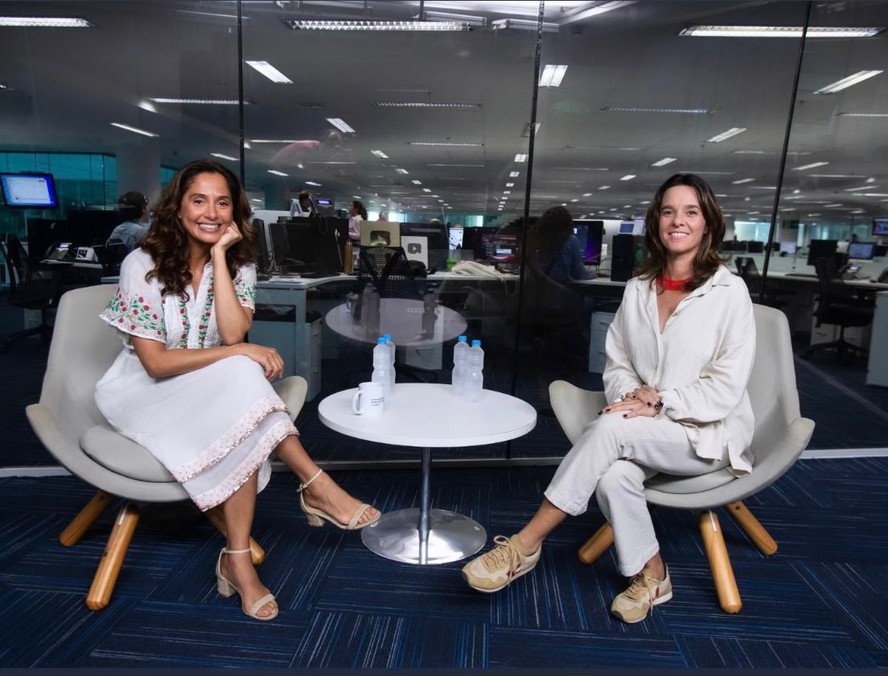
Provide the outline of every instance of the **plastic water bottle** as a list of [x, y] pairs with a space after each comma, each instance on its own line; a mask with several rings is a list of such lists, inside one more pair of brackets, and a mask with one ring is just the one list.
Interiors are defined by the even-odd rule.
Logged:
[[467, 336], [462, 335], [458, 337], [458, 342], [454, 345], [453, 354], [453, 366], [451, 382], [453, 393], [458, 397], [464, 397], [465, 378], [467, 372], [468, 354], [470, 347], [467, 341]]
[[483, 376], [484, 354], [482, 349], [480, 340], [473, 340], [472, 345], [468, 352], [468, 368], [465, 381], [464, 391], [465, 393], [463, 398], [467, 401], [475, 402], [480, 399], [483, 388]]
[[386, 399], [388, 399], [391, 389], [391, 385], [389, 367], [389, 349], [385, 342], [385, 337], [378, 337], [376, 346], [373, 349], [373, 369], [370, 381], [382, 383]]
[[396, 352], [396, 345], [393, 343], [391, 334], [383, 334], [386, 341], [386, 345], [390, 352], [389, 359], [390, 390], [392, 389], [396, 381], [396, 372], [395, 368]]

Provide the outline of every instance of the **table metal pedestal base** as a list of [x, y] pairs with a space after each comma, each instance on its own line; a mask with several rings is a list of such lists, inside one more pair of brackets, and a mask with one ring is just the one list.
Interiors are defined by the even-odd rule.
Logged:
[[420, 509], [412, 508], [385, 513], [375, 525], [362, 529], [362, 542], [373, 552], [383, 557], [405, 563], [424, 565], [440, 564], [461, 560], [479, 551], [486, 543], [486, 531], [480, 524], [468, 517], [449, 511], [437, 509], [429, 510], [430, 526], [425, 551], [420, 536], [419, 524], [421, 513]]

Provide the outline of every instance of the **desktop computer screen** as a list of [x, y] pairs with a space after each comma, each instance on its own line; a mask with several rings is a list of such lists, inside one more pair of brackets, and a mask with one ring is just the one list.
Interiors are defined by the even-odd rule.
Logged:
[[574, 220], [574, 233], [578, 240], [584, 253], [583, 257], [585, 265], [599, 265], [601, 261], [601, 255], [604, 232], [604, 222], [600, 220]]
[[779, 242], [779, 250], [781, 254], [791, 255], [795, 255], [797, 251], [797, 246], [796, 242]]
[[872, 230], [872, 236], [888, 236], [888, 217], [877, 217], [873, 219]]
[[873, 242], [850, 242], [848, 248], [848, 258], [856, 260], [873, 260], [875, 243]]
[[268, 224], [271, 247], [274, 258], [275, 272], [317, 276], [333, 275], [344, 270], [344, 251], [345, 243], [348, 239], [348, 220], [331, 217], [314, 217], [310, 218], [297, 218], [282, 222]]
[[423, 223], [401, 222], [400, 227], [400, 234], [401, 244], [404, 248], [409, 258], [423, 261], [427, 267], [441, 269], [445, 267], [449, 251], [449, 242], [446, 224], [442, 223]]

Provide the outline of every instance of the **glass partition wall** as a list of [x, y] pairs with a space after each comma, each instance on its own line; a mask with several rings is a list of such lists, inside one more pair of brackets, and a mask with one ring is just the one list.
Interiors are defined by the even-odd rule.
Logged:
[[[548, 405], [548, 384], [559, 377], [592, 389], [600, 389], [605, 329], [641, 251], [636, 247], [647, 205], [659, 184], [675, 171], [698, 173], [713, 185], [728, 218], [726, 265], [750, 258], [759, 274], [746, 277], [754, 298], [783, 308], [796, 332], [799, 352], [826, 335], [812, 326], [816, 280], [786, 274], [812, 272], [806, 257], [812, 239], [875, 241], [872, 218], [886, 215], [884, 146], [886, 5], [878, 2], [813, 3], [641, 2], [210, 2], [165, 0], [149, 3], [27, 1], [0, 3], [3, 16], [75, 17], [87, 20], [84, 28], [0, 27], [0, 152], [107, 156], [98, 193], [80, 185], [78, 194], [102, 195], [90, 208], [112, 209], [118, 193], [139, 189], [155, 199], [175, 169], [194, 158], [212, 156], [239, 172], [268, 235], [287, 230], [292, 199], [309, 190], [325, 228], [348, 218], [348, 204], [359, 200], [370, 214], [365, 227], [381, 231], [380, 213], [407, 231], [439, 221], [450, 229], [446, 252], [410, 250], [430, 270], [473, 261], [483, 264], [470, 275], [434, 275], [419, 282], [439, 317], [459, 317], [458, 329], [485, 347], [485, 386], [529, 400], [540, 412], [536, 430], [511, 444], [448, 451], [446, 458], [535, 459], [560, 457], [567, 443]], [[298, 422], [306, 446], [319, 461], [416, 460], [414, 450], [357, 443], [322, 427], [316, 409], [322, 397], [369, 379], [372, 345], [338, 326], [335, 313], [350, 312], [365, 280], [343, 277], [292, 293], [262, 285], [255, 341], [277, 340], [309, 381], [310, 395]], [[590, 279], [553, 282], [534, 265], [527, 232], [545, 211], [560, 206], [568, 211]], [[425, 346], [398, 348], [398, 381], [449, 382], [454, 336], [442, 331]], [[13, 210], [1, 205], [3, 230], [27, 233], [26, 221], [65, 215]], [[764, 26], [767, 35], [736, 35], [736, 27]], [[17, 464], [52, 464], [32, 451]], [[878, 256], [858, 272], [879, 274]], [[844, 88], [834, 84], [856, 74], [860, 81]], [[840, 29], [826, 38], [813, 29]], [[860, 38], [847, 29], [872, 28]], [[834, 360], [827, 350], [811, 359]], [[846, 368], [862, 369], [860, 357]]]

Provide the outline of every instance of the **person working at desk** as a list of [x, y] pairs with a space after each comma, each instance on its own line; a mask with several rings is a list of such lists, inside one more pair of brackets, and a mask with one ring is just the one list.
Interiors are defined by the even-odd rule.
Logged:
[[114, 228], [108, 238], [107, 243], [120, 242], [128, 253], [136, 248], [147, 233], [149, 228], [148, 223], [148, 200], [142, 192], [130, 191], [120, 197], [117, 204], [119, 213], [125, 220]]
[[462, 572], [469, 585], [482, 592], [496, 592], [537, 566], [544, 539], [569, 515], [583, 514], [593, 494], [613, 530], [620, 573], [631, 578], [629, 587], [612, 601], [611, 612], [626, 623], [642, 621], [654, 606], [672, 599], [672, 582], [662, 557], [645, 500], [643, 482], [658, 472], [689, 476], [700, 475], [728, 467], [738, 477], [749, 473], [753, 465], [749, 449], [755, 424], [746, 389], [755, 353], [755, 327], [752, 304], [744, 282], [725, 268], [716, 250], [725, 235], [724, 218], [711, 188], [694, 174], [674, 174], [656, 191], [647, 213], [645, 241], [650, 255], [637, 277], [629, 281], [606, 340], [607, 363], [603, 378], [608, 404], [563, 459], [535, 516], [513, 537], [496, 536], [496, 548], [466, 564]]
[[592, 278], [592, 275], [584, 266], [582, 245], [573, 233], [573, 219], [566, 207], [556, 206], [547, 209], [530, 229], [527, 236], [527, 251], [524, 257], [526, 261], [552, 281], [562, 284], [572, 281]]
[[355, 242], [360, 242], [360, 232], [361, 222], [367, 219], [368, 214], [361, 201], [354, 200], [348, 204], [349, 222], [349, 238]]
[[146, 447], [176, 477], [202, 512], [220, 506], [226, 523], [226, 547], [220, 552], [216, 566], [218, 591], [226, 596], [239, 593], [244, 613], [257, 620], [270, 620], [278, 614], [277, 602], [258, 578], [248, 552], [256, 495], [269, 481], [272, 452], [300, 478], [300, 504], [311, 526], [321, 526], [325, 520], [342, 529], [360, 529], [379, 520], [378, 510], [351, 497], [316, 466], [303, 447], [288, 411], [269, 383], [282, 375], [283, 361], [275, 349], [244, 342], [253, 320], [256, 277], [249, 203], [238, 178], [228, 169], [214, 161], [191, 162], [177, 173], [162, 196], [150, 234], [122, 263], [118, 293], [100, 316], [121, 332], [125, 347], [96, 387], [96, 403], [107, 419], [119, 432]]

